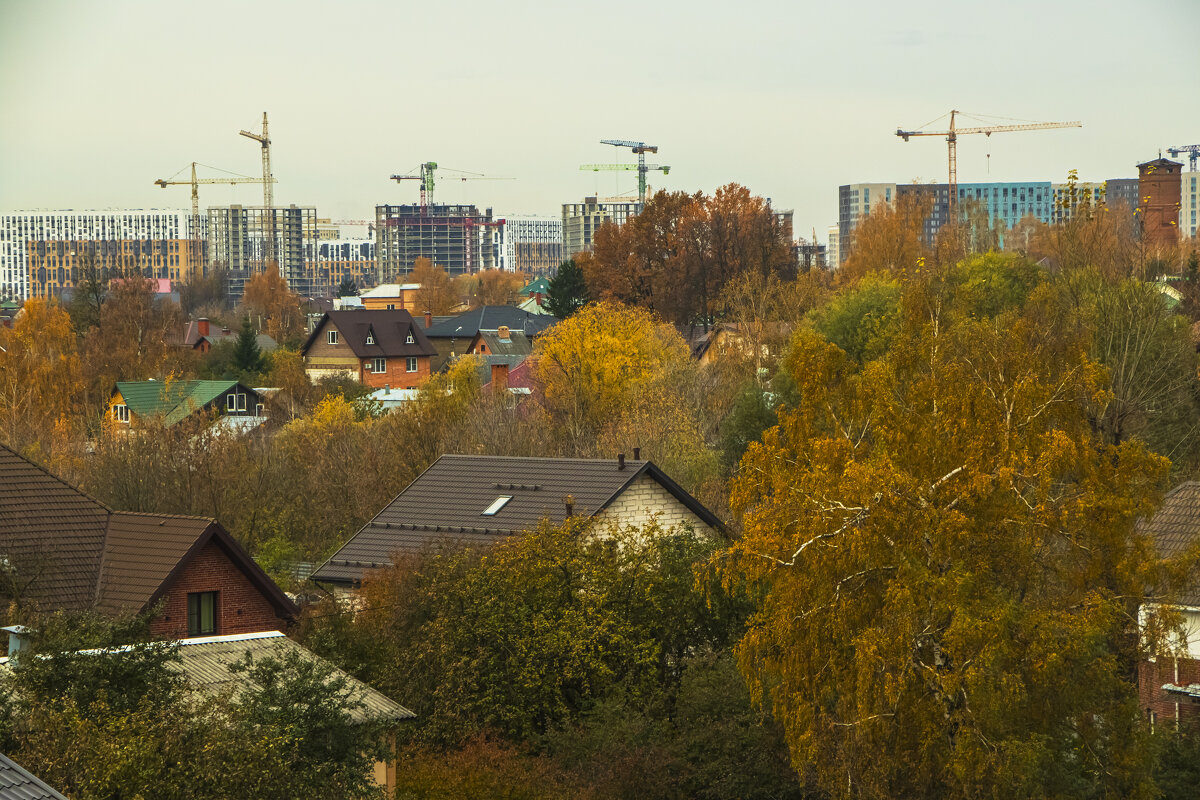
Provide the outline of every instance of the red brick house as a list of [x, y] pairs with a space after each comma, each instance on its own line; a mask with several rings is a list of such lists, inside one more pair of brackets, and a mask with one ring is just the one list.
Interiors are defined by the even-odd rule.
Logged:
[[373, 388], [415, 389], [424, 384], [431, 375], [431, 358], [438, 353], [409, 312], [401, 309], [330, 311], [323, 315], [301, 349], [307, 374], [312, 380], [339, 375], [347, 376]]
[[0, 603], [41, 610], [94, 611], [111, 616], [162, 607], [150, 626], [153, 634], [167, 638], [233, 634], [285, 629], [299, 610], [219, 523], [209, 518], [113, 511], [0, 444]]

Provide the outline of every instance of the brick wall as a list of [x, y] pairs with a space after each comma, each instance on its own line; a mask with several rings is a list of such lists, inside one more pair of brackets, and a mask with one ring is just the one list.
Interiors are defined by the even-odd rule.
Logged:
[[386, 372], [376, 373], [369, 371], [373, 359], [364, 360], [362, 374], [362, 382], [367, 386], [374, 388], [382, 388], [386, 385], [394, 389], [420, 388], [430, 378], [430, 356], [417, 356], [417, 372], [407, 372], [407, 357], [390, 357], [386, 359]]
[[596, 517], [602, 524], [608, 522], [640, 526], [648, 523], [655, 517], [663, 528], [688, 524], [698, 533], [709, 533], [711, 529], [692, 512], [649, 475], [643, 475], [634, 482], [600, 514]]
[[232, 634], [284, 629], [286, 623], [276, 616], [273, 606], [228, 557], [219, 545], [210, 541], [171, 582], [166, 591], [162, 613], [151, 625], [152, 635], [169, 638], [187, 638], [187, 594], [197, 592], [218, 591], [216, 635]]
[[1173, 721], [1178, 718], [1193, 717], [1200, 712], [1200, 703], [1183, 695], [1169, 694], [1161, 689], [1163, 684], [1172, 683], [1180, 685], [1200, 683], [1200, 660], [1184, 658], [1161, 658], [1156, 661], [1144, 661], [1139, 666], [1139, 702], [1143, 714], [1153, 710], [1159, 722]]

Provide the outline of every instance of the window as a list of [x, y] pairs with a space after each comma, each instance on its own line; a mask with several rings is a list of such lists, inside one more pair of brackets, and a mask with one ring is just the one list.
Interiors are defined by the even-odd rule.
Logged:
[[217, 630], [217, 592], [188, 593], [188, 635], [193, 637], [197, 636], [215, 634]]
[[395, 310], [395, 304], [393, 303], [388, 303], [386, 306], [386, 310]]
[[336, 345], [339, 341], [338, 330], [328, 330], [327, 333], [327, 343], [331, 345]]
[[256, 403], [255, 414], [257, 416], [263, 416], [265, 412], [265, 405], [262, 403]]
[[365, 344], [370, 345], [375, 344], [375, 339], [372, 330], [369, 330], [366, 336]]
[[407, 336], [406, 342], [407, 344], [411, 344], [415, 343], [415, 340], [413, 335], [410, 331]]
[[386, 371], [386, 358], [376, 358], [372, 360], [371, 367], [371, 371], [375, 373], [382, 373]]
[[123, 404], [115, 404], [113, 407], [113, 416], [116, 421], [128, 424], [130, 420], [128, 407]]
[[235, 412], [237, 409], [237, 395], [234, 393], [229, 393], [227, 396], [227, 405], [226, 407], [228, 412]]
[[237, 393], [237, 411], [243, 412], [247, 410], [247, 395], [244, 393]]
[[417, 372], [418, 368], [418, 361], [416, 357], [408, 357], [406, 367], [408, 372]]
[[486, 516], [494, 516], [512, 499], [512, 495], [502, 495], [497, 498], [487, 509], [483, 511], [481, 515]]

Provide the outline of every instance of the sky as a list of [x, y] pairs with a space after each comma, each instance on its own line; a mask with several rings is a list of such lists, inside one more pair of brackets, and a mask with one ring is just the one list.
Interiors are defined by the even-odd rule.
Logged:
[[[796, 233], [824, 240], [837, 215], [837, 186], [850, 182], [946, 181], [946, 143], [936, 136], [901, 141], [895, 129], [923, 129], [953, 108], [981, 115], [1040, 121], [1082, 120], [1083, 128], [960, 137], [958, 181], [1063, 180], [1071, 168], [1085, 181], [1136, 176], [1136, 165], [1170, 146], [1200, 144], [1200, 21], [1194, 0], [955, 0], [870, 0], [594, 3], [528, 1], [382, 2], [94, 0], [0, 0], [0, 209], [190, 208], [187, 186], [155, 187], [155, 178], [187, 179], [191, 161], [245, 175], [261, 175], [260, 147], [237, 131], [260, 129], [263, 111], [269, 114], [276, 205], [316, 206], [322, 218], [373, 220], [375, 204], [417, 202], [418, 183], [389, 181], [424, 162], [505, 180], [461, 181], [445, 170], [433, 199], [493, 208], [496, 214], [554, 216], [587, 194], [636, 196], [636, 173], [579, 171], [580, 163], [635, 162], [632, 153], [599, 143], [602, 138], [643, 141], [661, 148], [650, 160], [671, 167], [669, 175], [649, 173], [652, 188], [708, 192], [734, 181], [794, 212]], [[201, 186], [201, 205], [262, 204], [261, 186]]]

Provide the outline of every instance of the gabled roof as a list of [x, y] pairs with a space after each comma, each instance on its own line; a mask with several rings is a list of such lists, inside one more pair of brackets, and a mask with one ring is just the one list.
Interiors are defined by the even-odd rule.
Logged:
[[[230, 686], [235, 689], [252, 687], [253, 683], [245, 672], [236, 673], [229, 671], [229, 665], [238, 661], [248, 654], [255, 660], [271, 657], [281, 658], [290, 652], [294, 652], [311, 661], [323, 662], [320, 657], [277, 631], [186, 639], [179, 640], [180, 667], [187, 679], [196, 687], [215, 694]], [[354, 722], [403, 720], [415, 718], [414, 713], [362, 682], [334, 667], [334, 675], [347, 680], [349, 691], [360, 698], [365, 705], [349, 712]]]
[[472, 338], [471, 346], [475, 346], [481, 343], [485, 345], [487, 350], [486, 355], [519, 355], [524, 356], [532, 353], [532, 346], [528, 337], [524, 332], [510, 330], [507, 336], [502, 338], [497, 330], [481, 330]]
[[[464, 455], [442, 455], [313, 574], [314, 580], [348, 584], [361, 579], [364, 570], [389, 565], [394, 551], [419, 552], [445, 538], [485, 546], [509, 535], [534, 528], [544, 519], [557, 524], [566, 518], [564, 497], [572, 495], [575, 515], [590, 517], [602, 511], [639, 477], [647, 474], [708, 525], [721, 528], [720, 520], [648, 460], [626, 460], [622, 470], [616, 460], [596, 459], [537, 458]], [[503, 496], [511, 497], [493, 515], [483, 515], [490, 506]]]
[[49, 608], [75, 611], [93, 608], [105, 614], [142, 610], [156, 602], [176, 574], [209, 542], [215, 542], [283, 617], [297, 615], [298, 609], [223, 527], [210, 518], [113, 511], [0, 444], [0, 558], [8, 558], [20, 580], [31, 579], [25, 600]]
[[[1139, 523], [1139, 529], [1148, 533], [1153, 537], [1157, 553], [1161, 558], [1172, 559], [1186, 555], [1188, 551], [1200, 545], [1200, 482], [1188, 481], [1172, 489], [1164, 498], [1162, 505], [1154, 516]], [[1200, 606], [1200, 580], [1183, 592], [1179, 600], [1186, 605]]]
[[558, 322], [558, 318], [548, 315], [531, 313], [512, 306], [483, 306], [458, 315], [424, 330], [425, 335], [430, 338], [472, 338], [481, 330], [496, 330], [501, 326], [507, 326], [513, 331], [520, 331], [533, 338]]
[[548, 294], [549, 290], [549, 280], [543, 276], [539, 276], [519, 290], [518, 294], [527, 297], [534, 294]]
[[49, 786], [5, 755], [0, 754], [0, 800], [68, 800], [63, 795]]
[[[408, 311], [400, 309], [355, 310], [329, 311], [320, 319], [302, 348], [301, 355], [305, 354], [330, 323], [336, 328], [343, 342], [349, 346], [356, 357], [365, 358], [419, 356], [432, 356], [437, 354], [436, 350], [426, 337], [426, 331], [418, 325]], [[373, 344], [367, 344], [368, 333], [372, 334]], [[413, 343], [406, 341], [411, 334]]]
[[203, 380], [163, 381], [149, 380], [132, 382], [118, 382], [116, 386], [127, 406], [134, 414], [146, 417], [161, 416], [165, 424], [172, 425], [201, 409], [235, 388], [240, 387], [246, 394], [254, 395], [254, 391], [236, 381], [222, 380]]

